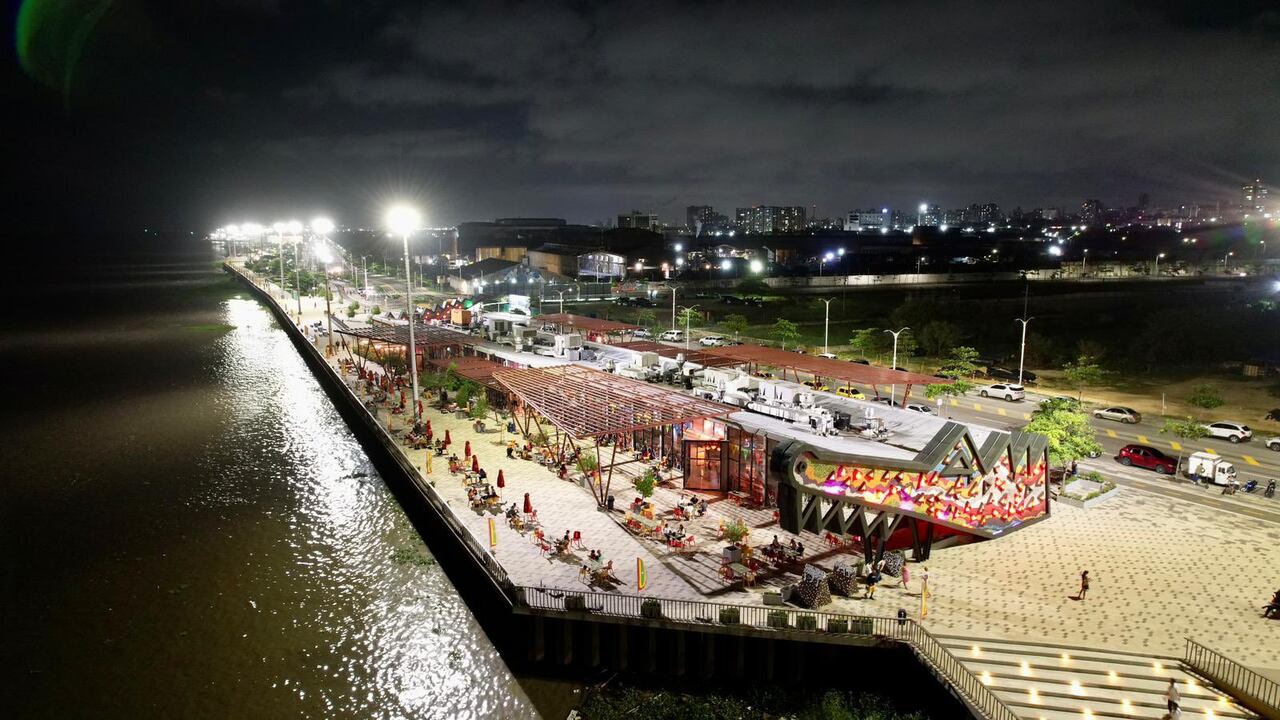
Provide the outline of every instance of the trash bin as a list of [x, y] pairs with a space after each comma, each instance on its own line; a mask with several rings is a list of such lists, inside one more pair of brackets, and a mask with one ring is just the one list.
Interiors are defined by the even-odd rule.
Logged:
[[607, 498], [607, 508], [610, 513], [614, 510], [614, 505], [615, 499], [613, 495], [609, 495]]

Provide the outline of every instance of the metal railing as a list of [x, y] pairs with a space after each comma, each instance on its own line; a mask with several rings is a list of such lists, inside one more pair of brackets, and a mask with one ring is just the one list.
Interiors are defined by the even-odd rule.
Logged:
[[1268, 718], [1280, 718], [1280, 684], [1187, 637], [1183, 662], [1189, 667], [1210, 680], [1248, 707]]
[[551, 612], [580, 612], [617, 617], [659, 620], [701, 626], [739, 626], [775, 632], [796, 633], [802, 640], [804, 634], [846, 635], [887, 639], [907, 644], [965, 699], [973, 710], [988, 720], [1018, 720], [1018, 716], [989, 688], [922, 626], [913, 620], [798, 609], [784, 606], [756, 606], [573, 590], [550, 587], [518, 586], [517, 593], [526, 607]]

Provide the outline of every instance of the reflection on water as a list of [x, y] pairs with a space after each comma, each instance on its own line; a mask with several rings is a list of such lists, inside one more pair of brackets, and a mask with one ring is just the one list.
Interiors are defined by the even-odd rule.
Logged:
[[[5, 418], [6, 466], [16, 471], [4, 491], [3, 540], [17, 553], [4, 590], [5, 618], [21, 617], [7, 661], [19, 717], [386, 717], [461, 718], [534, 717], [531, 704], [427, 550], [293, 347], [265, 310], [242, 293], [209, 291], [226, 283], [207, 261], [94, 272], [43, 297], [54, 303], [49, 314], [17, 321], [7, 329], [19, 350], [0, 348], [0, 359], [23, 381]], [[48, 320], [57, 319], [78, 342], [41, 353], [38, 338], [49, 333]]]

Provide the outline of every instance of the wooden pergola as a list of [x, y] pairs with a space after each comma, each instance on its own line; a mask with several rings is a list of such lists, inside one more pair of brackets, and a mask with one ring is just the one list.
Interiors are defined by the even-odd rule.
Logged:
[[580, 334], [593, 333], [607, 337], [616, 334], [629, 334], [641, 329], [640, 326], [617, 321], [565, 313], [555, 313], [536, 316], [536, 320], [542, 323], [556, 325], [561, 333], [568, 332], [576, 332]]
[[614, 347], [640, 352], [653, 352], [663, 357], [674, 358], [683, 354], [686, 361], [706, 367], [720, 367], [738, 364], [737, 360], [715, 356], [708, 353], [699, 348], [692, 348], [688, 350], [648, 340], [634, 340], [629, 342], [615, 343]]
[[[414, 337], [414, 350], [412, 354], [416, 359], [418, 349], [422, 351], [425, 360], [430, 360], [435, 352], [438, 357], [440, 351], [452, 351], [454, 355], [460, 355], [464, 347], [477, 345], [478, 337], [433, 325], [415, 324], [413, 329]], [[342, 328], [334, 332], [354, 339], [358, 347], [361, 342], [395, 345], [405, 349], [406, 361], [409, 356], [409, 329], [407, 325], [377, 325], [367, 328]]]
[[[695, 397], [647, 383], [578, 365], [561, 365], [543, 368], [495, 370], [492, 377], [517, 398], [524, 412], [514, 414], [522, 432], [529, 437], [532, 426], [536, 426], [546, 448], [556, 457], [563, 457], [570, 449], [581, 454], [580, 442], [590, 440], [595, 445], [597, 482], [591, 484], [598, 503], [604, 507], [609, 494], [613, 468], [631, 461], [617, 462], [617, 441], [630, 432], [685, 423], [708, 418], [723, 418], [738, 409], [732, 406]], [[611, 459], [607, 465], [602, 462], [601, 440], [613, 439]], [[542, 424], [544, 418], [555, 432], [549, 436]]]

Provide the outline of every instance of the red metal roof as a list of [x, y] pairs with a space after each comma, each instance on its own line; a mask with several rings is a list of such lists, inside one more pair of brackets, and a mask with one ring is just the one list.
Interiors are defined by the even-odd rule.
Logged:
[[499, 387], [493, 377], [494, 372], [506, 367], [501, 363], [477, 356], [458, 356], [453, 357], [433, 359], [429, 361], [431, 365], [443, 369], [450, 369], [459, 376], [492, 387]]
[[944, 384], [952, 381], [934, 376], [860, 364], [841, 360], [811, 356], [770, 347], [748, 344], [706, 348], [704, 352], [708, 355], [731, 360], [740, 363], [751, 363], [789, 369], [807, 373], [824, 378], [831, 378], [866, 385], [913, 385]]
[[561, 365], [544, 368], [513, 369], [503, 368], [492, 373], [494, 379], [561, 430], [577, 439], [677, 424], [712, 417], [723, 417], [736, 411], [735, 407], [694, 397], [674, 390], [577, 365]]
[[[433, 325], [418, 324], [414, 326], [415, 346], [419, 348], [441, 347], [453, 345], [462, 346], [473, 346], [479, 342], [478, 337]], [[335, 332], [352, 337], [367, 339], [372, 341], [408, 345], [408, 325], [377, 325], [369, 328], [356, 328], [336, 329]]]
[[733, 359], [710, 356], [700, 348], [690, 349], [687, 353], [684, 349], [648, 340], [638, 340], [634, 341], [612, 344], [611, 346], [641, 352], [653, 352], [668, 358], [674, 358], [680, 354], [684, 354], [687, 361], [707, 367], [716, 367], [737, 364]]
[[543, 323], [552, 323], [568, 328], [580, 328], [591, 332], [604, 333], [628, 332], [640, 329], [640, 326], [620, 322], [565, 313], [555, 313], [537, 316], [536, 320]]

